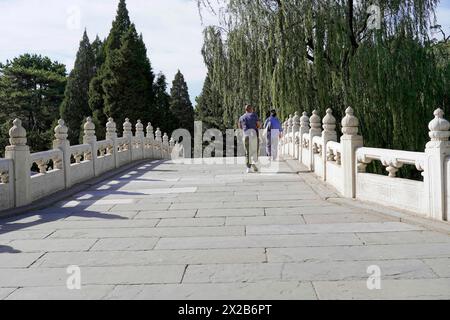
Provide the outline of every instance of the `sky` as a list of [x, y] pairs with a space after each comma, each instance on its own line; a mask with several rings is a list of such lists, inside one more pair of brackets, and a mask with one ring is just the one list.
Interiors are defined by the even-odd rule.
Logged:
[[[4, 62], [24, 53], [36, 53], [48, 56], [53, 59], [65, 64], [69, 70], [73, 67], [75, 56], [85, 27], [92, 42], [97, 34], [103, 39], [107, 36], [116, 13], [118, 0], [0, 0], [0, 61]], [[206, 71], [201, 54], [201, 50], [203, 39], [202, 31], [206, 25], [215, 23], [215, 18], [206, 16], [202, 24], [195, 0], [126, 0], [131, 19], [136, 25], [138, 31], [142, 33], [147, 47], [149, 56], [155, 73], [162, 71], [166, 76], [170, 85], [178, 68], [183, 73], [188, 84], [192, 101], [195, 105], [195, 99], [201, 92]], [[442, 25], [447, 34], [450, 35], [450, 0], [442, 0], [437, 12], [438, 23]]]

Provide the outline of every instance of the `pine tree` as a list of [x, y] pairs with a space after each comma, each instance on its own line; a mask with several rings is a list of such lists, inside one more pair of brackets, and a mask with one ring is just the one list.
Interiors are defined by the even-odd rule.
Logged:
[[152, 116], [152, 122], [160, 126], [161, 130], [168, 133], [172, 133], [174, 130], [178, 129], [178, 122], [175, 117], [172, 113], [170, 109], [170, 96], [167, 92], [167, 84], [165, 74], [159, 73], [156, 80], [154, 84], [155, 103], [155, 107]]
[[216, 128], [222, 130], [222, 131], [226, 129], [223, 119], [223, 113], [222, 98], [218, 90], [215, 89], [209, 73], [208, 73], [206, 78], [204, 84], [201, 95], [197, 99], [197, 105], [195, 110], [196, 120], [203, 122], [203, 128]]
[[134, 123], [138, 120], [147, 121], [151, 121], [151, 108], [153, 105], [153, 83], [154, 77], [142, 37], [137, 34], [134, 24], [133, 23], [122, 39], [122, 47], [118, 50], [114, 50], [108, 54], [104, 69], [104, 78], [102, 84], [104, 95], [105, 106], [104, 111], [107, 116], [111, 116], [118, 121], [128, 118]]
[[179, 71], [178, 71], [173, 82], [171, 90], [171, 96], [170, 109], [172, 113], [176, 119], [178, 123], [180, 128], [186, 129], [193, 133], [194, 123], [194, 110], [189, 96], [188, 87], [185, 81], [183, 74]]
[[72, 144], [78, 144], [80, 137], [80, 124], [84, 118], [91, 115], [91, 111], [88, 100], [89, 85], [95, 74], [95, 55], [86, 32], [85, 30], [76, 58], [74, 68], [69, 75], [65, 92], [65, 97], [60, 108], [60, 116], [65, 120], [69, 130], [69, 139]]
[[[121, 39], [129, 29], [131, 25], [131, 23], [126, 5], [125, 0], [120, 0], [117, 11], [116, 17], [112, 24], [112, 27], [106, 40], [101, 44], [99, 39], [94, 42], [93, 45], [96, 55], [96, 63], [97, 73], [91, 82], [89, 92], [89, 103], [96, 125], [98, 137], [103, 138], [105, 134], [104, 127], [107, 117], [104, 112], [105, 106], [104, 98], [105, 94], [102, 84], [105, 79], [105, 66], [106, 62], [110, 56], [121, 47]], [[125, 120], [123, 119], [115, 119], [118, 121]]]

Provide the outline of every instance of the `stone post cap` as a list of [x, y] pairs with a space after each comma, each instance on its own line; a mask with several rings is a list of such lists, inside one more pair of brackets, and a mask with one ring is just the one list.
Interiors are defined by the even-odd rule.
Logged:
[[112, 128], [116, 129], [116, 123], [115, 123], [113, 118], [110, 117], [108, 120], [108, 121], [106, 125], [107, 128]]
[[137, 120], [136, 127], [136, 131], [143, 131], [144, 127], [141, 121], [142, 120]]
[[301, 119], [300, 117], [301, 127], [306, 128], [304, 127], [309, 127], [309, 120], [310, 120], [308, 116], [307, 112], [303, 112], [302, 115]]
[[148, 133], [149, 132], [152, 132], [152, 134], [154, 129], [151, 123], [149, 122], [146, 129]]
[[321, 119], [319, 115], [317, 110], [315, 110], [314, 109], [313, 114], [310, 119], [311, 128], [314, 129], [320, 129], [321, 127]]
[[55, 136], [54, 134], [55, 139], [60, 140], [66, 140], [68, 136], [68, 128], [66, 125], [64, 120], [63, 119], [59, 119], [58, 121], [58, 125], [57, 125], [54, 130]]
[[450, 122], [445, 119], [444, 116], [444, 112], [442, 109], [438, 109], [434, 111], [434, 113], [435, 118], [429, 123], [429, 131], [430, 129], [429, 135], [431, 139], [431, 141], [448, 141], [450, 137]]
[[9, 134], [10, 138], [9, 141], [11, 146], [25, 146], [27, 142], [27, 133], [25, 129], [22, 125], [22, 121], [19, 119], [15, 119], [13, 122], [13, 127], [9, 130]]
[[166, 132], [165, 134], [164, 132], [163, 141], [166, 145], [167, 144], [169, 143], [169, 138]]
[[84, 130], [87, 131], [91, 131], [95, 130], [95, 124], [93, 122], [91, 117], [87, 117], [86, 119], [86, 123], [84, 125]]
[[300, 123], [300, 117], [298, 113], [299, 112], [295, 112], [293, 120], [294, 125], [299, 125]]
[[359, 126], [359, 121], [354, 115], [354, 110], [350, 107], [349, 106], [346, 110], [346, 116], [343, 118], [342, 123], [342, 130], [345, 135], [349, 135], [353, 136], [358, 134]]
[[333, 111], [330, 107], [326, 112], [327, 113], [322, 122], [323, 122], [323, 129], [326, 131], [334, 131], [336, 128], [336, 119], [333, 115]]
[[169, 142], [169, 145], [172, 147], [176, 146], [175, 145], [175, 141], [173, 137], [172, 136]]
[[126, 118], [124, 124], [123, 123], [124, 130], [125, 128], [130, 130], [132, 129], [132, 125], [129, 119], [130, 118]]

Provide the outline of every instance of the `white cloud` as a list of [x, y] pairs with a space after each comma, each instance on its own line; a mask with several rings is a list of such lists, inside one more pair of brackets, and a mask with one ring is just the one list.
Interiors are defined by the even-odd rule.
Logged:
[[[67, 65], [68, 69], [72, 68], [83, 30], [86, 27], [92, 41], [97, 33], [102, 39], [107, 36], [116, 13], [118, 1], [106, 0], [0, 0], [0, 29], [2, 33], [0, 40], [0, 62], [27, 52], [46, 55]], [[182, 71], [188, 83], [192, 100], [200, 93], [206, 72], [201, 53], [201, 49], [203, 37], [202, 33], [203, 29], [195, 0], [127, 0], [127, 5], [132, 20], [143, 35], [155, 73], [162, 71], [170, 83], [178, 69]]]

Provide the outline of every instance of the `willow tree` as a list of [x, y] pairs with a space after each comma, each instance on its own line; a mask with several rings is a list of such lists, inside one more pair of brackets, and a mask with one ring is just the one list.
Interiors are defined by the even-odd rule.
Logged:
[[[244, 104], [251, 103], [257, 106], [260, 114], [273, 105], [283, 117], [296, 111], [311, 111], [316, 108], [323, 116], [327, 108], [333, 108], [339, 121], [347, 105], [352, 105], [361, 121], [366, 145], [411, 150], [423, 150], [427, 137], [426, 125], [436, 107], [448, 108], [450, 80], [449, 72], [450, 60], [442, 54], [448, 51], [449, 42], [430, 39], [430, 29], [434, 23], [437, 0], [379, 0], [375, 7], [372, 1], [340, 0], [231, 0], [226, 2], [217, 1], [224, 9], [219, 11], [221, 24], [205, 28], [203, 54], [211, 80], [223, 98], [223, 121], [229, 125], [234, 123]], [[200, 5], [207, 8], [217, 6], [213, 0], [200, 0]]]

